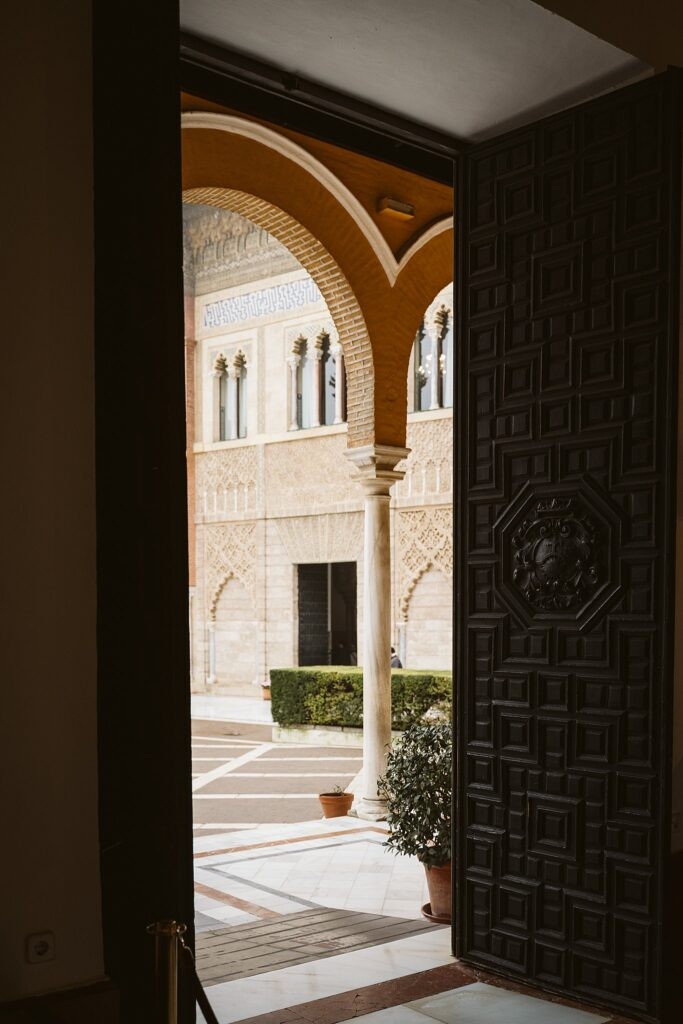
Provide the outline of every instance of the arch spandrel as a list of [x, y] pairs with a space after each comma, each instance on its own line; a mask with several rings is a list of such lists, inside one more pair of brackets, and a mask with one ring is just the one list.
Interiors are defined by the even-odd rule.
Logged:
[[358, 212], [359, 205], [346, 187], [300, 146], [266, 127], [234, 116], [211, 114], [211, 128], [201, 121], [190, 131], [190, 119], [201, 115], [183, 115], [183, 154], [184, 200], [232, 209], [268, 230], [291, 251], [318, 285], [338, 329], [347, 367], [349, 447], [376, 444], [403, 446], [405, 442], [407, 406], [407, 370], [416, 331], [430, 299], [453, 277], [452, 254], [453, 237], [452, 222], [444, 217], [416, 235], [397, 259], [370, 218]]

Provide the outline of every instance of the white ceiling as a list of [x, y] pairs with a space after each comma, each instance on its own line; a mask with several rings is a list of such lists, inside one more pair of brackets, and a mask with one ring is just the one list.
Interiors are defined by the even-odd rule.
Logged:
[[528, 0], [180, 0], [182, 29], [427, 125], [465, 139], [477, 139], [572, 104], [649, 72], [647, 65]]

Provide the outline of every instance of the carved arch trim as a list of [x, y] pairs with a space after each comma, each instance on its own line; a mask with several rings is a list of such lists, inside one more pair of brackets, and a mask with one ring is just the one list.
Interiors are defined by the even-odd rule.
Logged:
[[250, 589], [240, 577], [238, 573], [233, 570], [229, 570], [220, 580], [213, 591], [213, 595], [209, 603], [208, 612], [208, 618], [209, 622], [215, 622], [217, 606], [223, 591], [232, 578], [242, 585], [247, 592], [253, 607], [253, 596]]

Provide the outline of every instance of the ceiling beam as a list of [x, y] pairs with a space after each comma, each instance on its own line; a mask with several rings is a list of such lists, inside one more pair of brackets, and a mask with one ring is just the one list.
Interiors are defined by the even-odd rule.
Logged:
[[453, 185], [453, 159], [467, 147], [463, 141], [327, 87], [187, 33], [181, 33], [181, 87], [185, 92], [241, 112], [391, 164], [433, 180]]

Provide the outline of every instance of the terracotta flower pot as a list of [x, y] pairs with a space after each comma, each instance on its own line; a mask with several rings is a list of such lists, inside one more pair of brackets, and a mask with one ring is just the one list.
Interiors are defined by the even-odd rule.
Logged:
[[342, 816], [346, 816], [352, 805], [354, 797], [352, 793], [343, 792], [339, 794], [335, 793], [324, 793], [319, 795], [319, 800], [321, 804], [324, 818], [329, 818]]
[[435, 866], [424, 865], [426, 873], [430, 901], [429, 905], [422, 908], [422, 913], [430, 919], [446, 922], [451, 922], [451, 862], [443, 865]]

